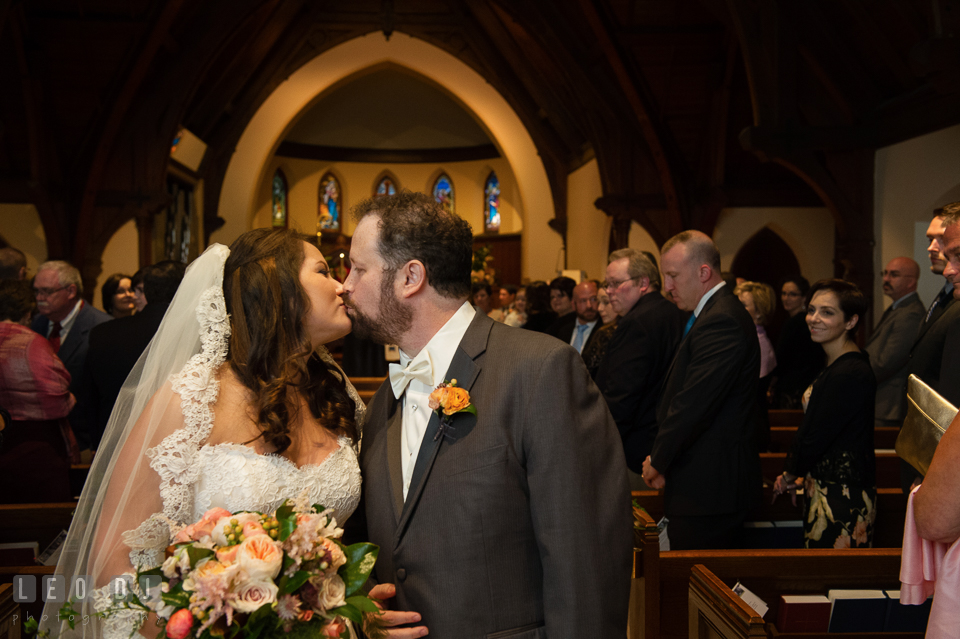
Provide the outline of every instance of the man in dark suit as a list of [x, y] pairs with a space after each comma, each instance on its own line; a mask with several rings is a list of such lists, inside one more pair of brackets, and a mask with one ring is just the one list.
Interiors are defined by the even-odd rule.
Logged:
[[[469, 306], [472, 233], [468, 224], [422, 194], [402, 193], [360, 203], [351, 252], [352, 270], [343, 287], [354, 330], [361, 336], [400, 345], [402, 363], [391, 367], [390, 380], [379, 389], [368, 409], [359, 461], [364, 476], [363, 503], [347, 525], [357, 525], [356, 534], [380, 545], [373, 596], [395, 595], [395, 609], [385, 619], [391, 626], [420, 622], [408, 636], [422, 636], [424, 625], [431, 636], [479, 639], [492, 636], [570, 638], [623, 636], [626, 630], [632, 537], [626, 469], [614, 422], [577, 352], [557, 340], [497, 323]], [[476, 413], [458, 412], [441, 422], [430, 396], [439, 383], [457, 381]]]
[[[955, 405], [960, 405], [960, 378], [950, 375], [956, 360], [946, 359], [946, 341], [948, 333], [960, 331], [960, 303], [954, 298], [955, 286], [947, 277], [939, 294], [930, 305], [911, 349], [907, 366], [907, 376], [914, 374]], [[943, 276], [947, 261], [944, 255], [944, 208], [936, 209], [927, 231], [927, 237], [930, 241], [928, 249], [932, 272]], [[905, 492], [909, 492], [912, 486], [923, 478], [920, 473], [906, 462], [901, 461], [901, 486]], [[945, 372], [948, 379], [940, 379]]]
[[559, 319], [547, 332], [574, 347], [581, 355], [603, 323], [599, 316], [598, 303], [599, 282], [595, 280], [585, 280], [574, 287], [572, 296], [574, 312]]
[[869, 354], [870, 363], [877, 380], [875, 407], [875, 423], [877, 427], [901, 426], [906, 412], [906, 401], [905, 390], [910, 351], [926, 311], [916, 292], [920, 266], [910, 257], [898, 257], [891, 260], [882, 273], [884, 293], [893, 300], [891, 306], [886, 309], [864, 349]]
[[89, 334], [94, 327], [114, 318], [82, 300], [82, 283], [79, 271], [65, 261], [49, 261], [40, 265], [34, 280], [33, 287], [37, 300], [37, 315], [31, 325], [31, 329], [48, 339], [52, 347], [71, 375], [70, 390], [77, 399], [77, 404], [68, 418], [81, 450], [90, 446], [90, 425], [83, 419], [85, 398], [82, 392], [81, 383], [88, 346]]
[[143, 293], [147, 303], [142, 310], [132, 316], [114, 320], [109, 325], [97, 326], [90, 332], [89, 345], [83, 381], [83, 391], [88, 420], [91, 427], [90, 448], [96, 450], [123, 383], [157, 330], [185, 272], [185, 265], [179, 262], [167, 260], [142, 270]]
[[657, 431], [656, 408], [663, 382], [680, 340], [684, 320], [683, 313], [652, 287], [660, 279], [656, 268], [639, 250], [626, 248], [611, 253], [606, 271], [606, 287], [613, 309], [621, 317], [599, 368], [597, 384], [605, 398], [619, 430], [628, 466], [635, 473], [641, 473], [643, 462], [651, 452]]
[[759, 457], [753, 437], [761, 354], [753, 321], [736, 296], [725, 285], [721, 277], [719, 252], [711, 239], [699, 231], [686, 231], [668, 240], [661, 251], [664, 287], [681, 310], [694, 311], [666, 378], [657, 413], [658, 431], [651, 456], [644, 462], [643, 472], [646, 483], [664, 490], [665, 513], [669, 519], [668, 533], [672, 549], [736, 548], [747, 511], [758, 502], [761, 484]]

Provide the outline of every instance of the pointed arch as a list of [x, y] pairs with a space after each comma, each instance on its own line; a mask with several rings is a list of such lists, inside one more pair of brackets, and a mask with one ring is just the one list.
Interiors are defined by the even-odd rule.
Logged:
[[401, 187], [399, 181], [393, 173], [388, 170], [383, 170], [374, 182], [372, 196], [377, 197], [387, 195], [392, 195], [398, 192]]

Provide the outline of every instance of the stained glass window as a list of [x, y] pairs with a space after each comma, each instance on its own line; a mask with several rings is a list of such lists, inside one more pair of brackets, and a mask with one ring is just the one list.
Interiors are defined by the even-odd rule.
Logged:
[[376, 186], [374, 193], [375, 196], [392, 195], [396, 194], [397, 190], [397, 184], [395, 178], [388, 174], [381, 177]]
[[338, 180], [333, 174], [328, 172], [321, 178], [319, 186], [319, 196], [318, 231], [340, 231], [342, 210], [341, 201], [341, 190]]
[[432, 191], [435, 200], [447, 211], [451, 213], [455, 212], [454, 190], [450, 178], [443, 172], [437, 179], [434, 184]]
[[272, 184], [272, 227], [286, 227], [288, 214], [287, 196], [288, 192], [287, 181], [281, 169], [278, 168], [274, 176]]
[[485, 197], [484, 212], [484, 231], [490, 233], [496, 233], [499, 231], [501, 218], [500, 213], [500, 188], [499, 181], [495, 173], [492, 170], [485, 182], [484, 193]]

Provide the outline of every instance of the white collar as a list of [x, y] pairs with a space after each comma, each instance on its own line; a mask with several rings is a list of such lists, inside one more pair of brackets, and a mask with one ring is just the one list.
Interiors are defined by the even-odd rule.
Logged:
[[694, 316], [698, 317], [707, 301], [722, 287], [726, 284], [722, 281], [716, 285], [702, 297], [695, 310], [694, 311]]
[[[432, 386], [435, 387], [444, 381], [443, 377], [449, 368], [458, 347], [476, 314], [476, 310], [470, 303], [466, 301], [434, 335], [424, 347], [430, 359], [434, 378]], [[401, 350], [400, 355], [400, 365], [404, 367], [413, 359]]]
[[[72, 326], [83, 304], [83, 300], [80, 299], [68, 315], [60, 322], [61, 328], [61, 333], [68, 331]], [[49, 324], [53, 325], [52, 320]]]

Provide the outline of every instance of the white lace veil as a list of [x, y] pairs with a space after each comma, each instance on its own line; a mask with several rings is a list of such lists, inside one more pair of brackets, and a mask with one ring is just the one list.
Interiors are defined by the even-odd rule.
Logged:
[[[90, 588], [104, 586], [114, 576], [133, 572], [124, 533], [136, 529], [145, 545], [166, 545], [174, 522], [162, 521], [163, 504], [159, 492], [160, 477], [150, 467], [147, 451], [183, 425], [179, 396], [170, 389], [169, 377], [182, 370], [191, 358], [202, 353], [226, 353], [230, 322], [224, 312], [201, 330], [201, 302], [218, 299], [222, 309], [223, 299], [222, 287], [224, 264], [230, 252], [224, 245], [214, 244], [189, 266], [156, 334], [139, 359], [123, 385], [91, 467], [56, 568], [56, 574], [65, 576], [68, 594], [76, 595], [76, 577], [89, 577], [86, 582], [88, 599], [74, 607], [89, 620], [77, 619], [74, 631], [56, 620], [61, 603], [46, 603], [40, 631], [51, 630], [51, 636], [97, 639], [105, 634], [103, 624], [92, 617], [95, 608]], [[219, 362], [207, 361], [206, 370], [211, 373], [223, 360], [221, 355]]]

